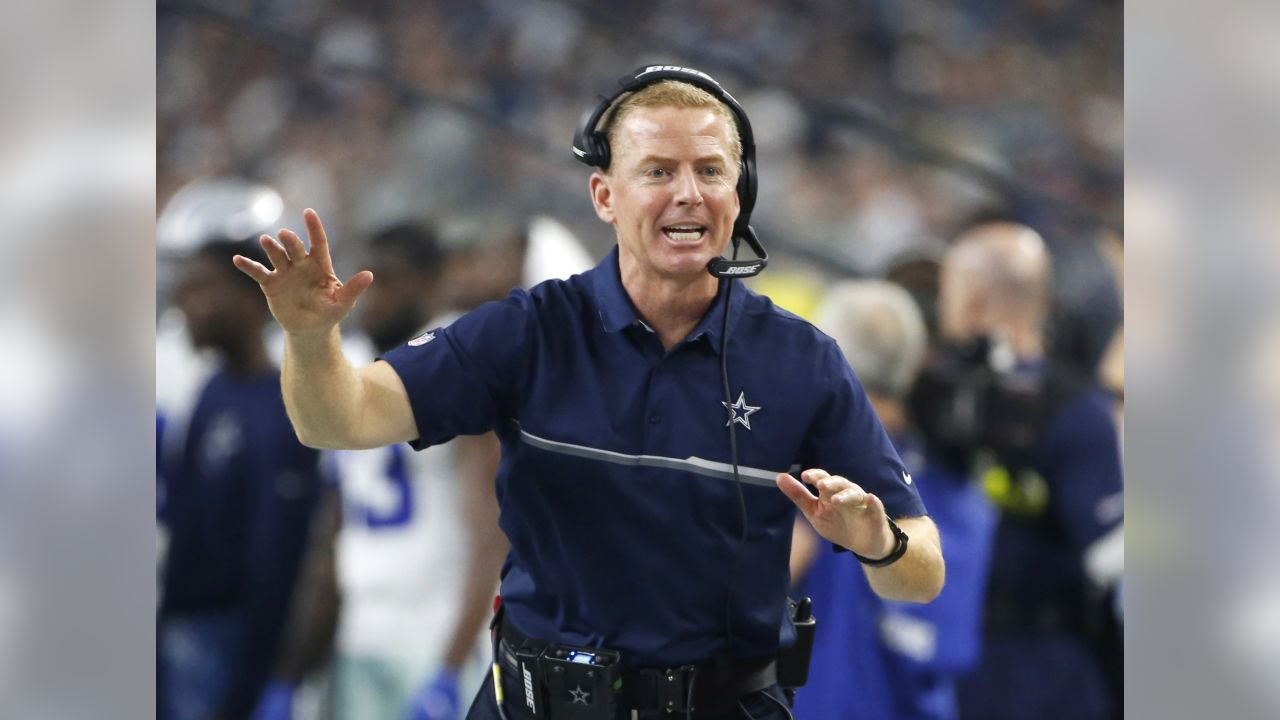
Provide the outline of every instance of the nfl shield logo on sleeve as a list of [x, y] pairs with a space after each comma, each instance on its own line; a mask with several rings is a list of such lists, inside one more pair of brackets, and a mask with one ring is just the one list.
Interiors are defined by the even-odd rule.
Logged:
[[411, 340], [409, 340], [407, 344], [414, 347], [425, 345], [435, 339], [435, 335], [434, 331], [429, 331]]

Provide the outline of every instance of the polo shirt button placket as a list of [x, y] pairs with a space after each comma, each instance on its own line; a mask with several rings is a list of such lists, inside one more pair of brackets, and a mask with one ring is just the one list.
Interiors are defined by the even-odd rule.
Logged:
[[[647, 422], [649, 427], [654, 428], [653, 432], [658, 433], [657, 428], [664, 422], [664, 415], [660, 408], [662, 404], [661, 398], [665, 397], [666, 379], [665, 360], [660, 360], [653, 366], [649, 391]], [[656, 452], [654, 443], [659, 439], [646, 432], [645, 443], [645, 452]]]

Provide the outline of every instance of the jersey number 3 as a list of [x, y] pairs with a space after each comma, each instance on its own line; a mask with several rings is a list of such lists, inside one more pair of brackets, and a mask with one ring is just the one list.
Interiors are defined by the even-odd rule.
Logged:
[[366, 526], [372, 529], [386, 529], [403, 526], [408, 523], [412, 516], [414, 508], [414, 497], [408, 473], [403, 449], [396, 444], [388, 448], [389, 454], [382, 477], [390, 484], [395, 496], [394, 503], [384, 511], [361, 503], [354, 508]]

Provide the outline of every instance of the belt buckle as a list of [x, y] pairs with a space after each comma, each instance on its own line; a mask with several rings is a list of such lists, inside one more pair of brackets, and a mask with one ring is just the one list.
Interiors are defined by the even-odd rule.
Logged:
[[667, 668], [662, 672], [658, 685], [658, 696], [660, 709], [667, 714], [690, 711], [692, 707], [686, 705], [686, 701], [692, 702], [687, 693], [688, 686], [697, 669], [696, 665], [689, 664], [673, 668]]

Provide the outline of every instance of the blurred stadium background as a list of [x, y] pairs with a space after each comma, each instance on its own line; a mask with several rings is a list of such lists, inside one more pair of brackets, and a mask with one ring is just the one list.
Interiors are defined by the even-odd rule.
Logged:
[[157, 206], [193, 179], [219, 175], [243, 175], [279, 189], [292, 225], [305, 206], [316, 206], [341, 244], [395, 219], [464, 213], [551, 214], [565, 224], [599, 257], [613, 239], [594, 217], [584, 191], [586, 174], [570, 158], [568, 147], [577, 118], [621, 73], [650, 61], [686, 63], [710, 71], [748, 107], [758, 136], [761, 189], [755, 224], [782, 267], [820, 273], [879, 274], [904, 252], [930, 252], [979, 214], [1005, 214], [1031, 223], [1065, 254], [1120, 228], [1122, 208], [1122, 10], [1120, 2], [1065, 0], [943, 2], [613, 2], [245, 2], [159, 2]]

